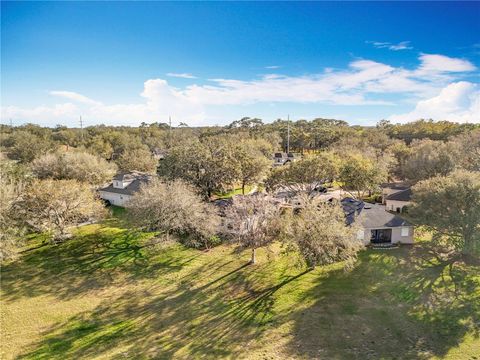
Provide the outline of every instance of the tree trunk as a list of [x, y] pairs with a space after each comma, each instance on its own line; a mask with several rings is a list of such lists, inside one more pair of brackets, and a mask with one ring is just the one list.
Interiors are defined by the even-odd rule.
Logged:
[[245, 185], [246, 184], [242, 183], [242, 195], [245, 195]]
[[252, 248], [251, 257], [250, 264], [256, 264], [256, 249], [254, 248]]

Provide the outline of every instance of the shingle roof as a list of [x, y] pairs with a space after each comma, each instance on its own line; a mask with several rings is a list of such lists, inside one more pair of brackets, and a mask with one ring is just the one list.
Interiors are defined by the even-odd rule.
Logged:
[[411, 187], [410, 186], [410, 185], [406, 183], [402, 182], [394, 182], [390, 183], [385, 183], [381, 184], [381, 188], [386, 188], [398, 190], [405, 190]]
[[412, 192], [411, 188], [408, 188], [408, 189], [396, 192], [386, 197], [386, 200], [407, 201], [409, 201], [411, 200]]
[[345, 213], [347, 224], [351, 224], [355, 221], [359, 221], [364, 228], [380, 228], [393, 227], [410, 226], [412, 225], [399, 216], [386, 211], [385, 206], [376, 204], [364, 203], [363, 201], [350, 198], [345, 198], [341, 200], [343, 209]]
[[147, 184], [149, 180], [148, 178], [143, 178], [145, 179], [136, 179], [124, 188], [116, 188], [111, 184], [104, 188], [100, 188], [99, 191], [102, 191], [114, 193], [129, 195], [132, 195], [140, 190], [141, 185], [146, 184]]

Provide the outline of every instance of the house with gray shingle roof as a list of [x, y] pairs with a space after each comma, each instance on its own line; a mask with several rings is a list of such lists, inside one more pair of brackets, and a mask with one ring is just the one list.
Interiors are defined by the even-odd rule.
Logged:
[[407, 188], [407, 189], [392, 193], [385, 198], [385, 203], [387, 211], [394, 211], [399, 213], [403, 212], [405, 208], [411, 204], [411, 200], [412, 192], [411, 188]]
[[139, 191], [141, 186], [148, 183], [152, 179], [152, 175], [139, 172], [129, 172], [125, 173], [119, 173], [113, 177], [112, 182], [107, 186], [99, 189], [99, 196], [109, 204], [117, 206], [123, 207], [127, 201], [129, 201], [134, 194]]
[[346, 218], [347, 224], [358, 223], [361, 227], [357, 235], [358, 239], [363, 240], [366, 245], [370, 244], [387, 243], [396, 244], [394, 243], [412, 244], [414, 237], [414, 226], [400, 216], [387, 211], [385, 205], [366, 203], [362, 201], [351, 198], [343, 198], [341, 202]]

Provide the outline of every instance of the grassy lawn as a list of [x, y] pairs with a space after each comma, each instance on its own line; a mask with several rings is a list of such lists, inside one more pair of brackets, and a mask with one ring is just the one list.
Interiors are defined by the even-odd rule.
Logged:
[[[225, 193], [220, 193], [214, 194], [215, 199], [227, 199], [232, 197], [236, 195], [241, 195], [242, 193], [242, 188], [237, 188], [235, 189]], [[245, 186], [245, 194], [249, 194], [254, 188], [253, 186]]]
[[480, 271], [478, 265], [461, 263], [450, 264], [439, 262], [429, 254], [428, 243], [391, 250], [369, 250], [362, 253], [355, 268], [347, 272], [338, 265], [324, 267], [308, 272], [283, 255], [278, 247], [269, 252], [261, 250], [258, 265], [248, 266], [249, 253], [236, 254], [234, 247], [223, 245], [205, 253], [176, 245], [158, 247], [153, 241], [155, 234], [133, 232], [122, 227], [113, 219], [100, 225], [88, 225], [78, 230], [75, 239], [58, 246], [45, 246], [25, 251], [20, 259], [2, 268], [1, 308], [2, 336], [0, 358], [5, 359], [147, 359], [151, 358], [170, 359], [222, 358], [269, 359], [289, 358], [302, 359], [478, 359], [480, 352]]

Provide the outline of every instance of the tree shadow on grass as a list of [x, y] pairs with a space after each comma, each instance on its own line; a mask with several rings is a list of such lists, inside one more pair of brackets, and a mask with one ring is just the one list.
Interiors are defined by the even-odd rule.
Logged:
[[87, 358], [104, 355], [115, 358], [157, 358], [161, 359], [180, 358], [234, 358], [246, 352], [246, 347], [251, 345], [268, 327], [272, 314], [272, 306], [275, 301], [275, 293], [284, 286], [300, 278], [305, 272], [294, 275], [285, 276], [276, 286], [265, 286], [265, 282], [257, 277], [258, 268], [250, 266], [237, 266], [229, 263], [220, 276], [202, 285], [195, 287], [193, 283], [179, 283], [177, 287], [158, 295], [136, 292], [127, 292], [117, 298], [101, 304], [94, 310], [74, 317], [49, 329], [41, 341], [34, 345], [32, 351], [19, 357], [23, 359], [40, 359]]
[[288, 353], [295, 357], [345, 359], [420, 359], [446, 355], [449, 350], [459, 345], [467, 334], [478, 339], [480, 326], [480, 269], [464, 263], [439, 262], [433, 258], [428, 258], [428, 253], [421, 247], [384, 251], [369, 250], [361, 254], [358, 264], [352, 271], [347, 272], [340, 270], [331, 272], [327, 278], [319, 278], [318, 284], [304, 296], [315, 300], [312, 306], [292, 315], [294, 322], [294, 337], [287, 347]]
[[23, 297], [31, 297], [45, 294], [49, 294], [62, 299], [70, 298], [86, 292], [101, 289], [122, 282], [127, 282], [144, 278], [152, 278], [181, 270], [202, 253], [176, 245], [173, 252], [166, 249], [160, 251], [149, 245], [148, 240], [152, 235], [128, 230], [104, 226], [96, 228], [95, 232], [80, 233], [73, 240], [57, 245], [48, 245], [23, 254], [23, 256], [18, 260], [2, 267], [2, 296], [4, 300], [11, 301]]

